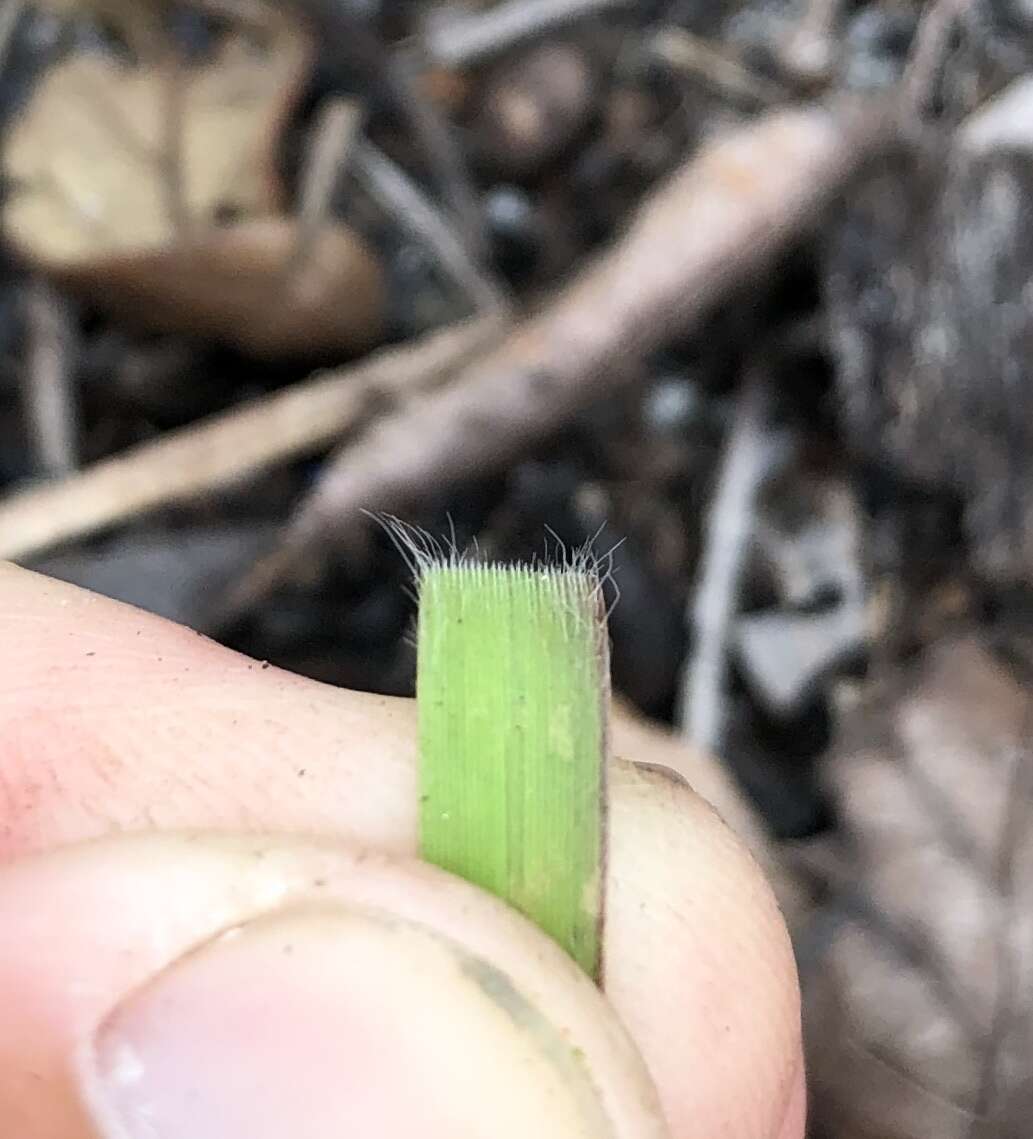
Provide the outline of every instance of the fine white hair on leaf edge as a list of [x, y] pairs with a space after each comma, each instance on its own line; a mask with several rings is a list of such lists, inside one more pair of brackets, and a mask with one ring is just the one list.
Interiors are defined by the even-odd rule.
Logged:
[[[614, 569], [614, 554], [626, 539], [620, 538], [602, 554], [596, 552], [596, 545], [605, 527], [605, 522], [579, 547], [568, 547], [551, 527], [544, 525], [546, 536], [543, 554], [526, 561], [507, 562], [482, 560], [476, 540], [466, 549], [459, 548], [452, 520], [449, 516], [450, 536], [438, 538], [427, 530], [387, 513], [364, 512], [380, 525], [399, 553], [413, 578], [415, 589], [414, 599], [418, 602], [420, 589], [428, 572], [437, 569], [467, 570], [477, 567], [496, 572], [532, 572], [558, 578], [565, 575], [580, 576], [589, 580], [603, 619], [608, 620], [621, 596]], [[606, 585], [612, 588], [613, 598], [608, 606], [603, 606]], [[555, 547], [554, 553], [549, 547], [550, 537]]]

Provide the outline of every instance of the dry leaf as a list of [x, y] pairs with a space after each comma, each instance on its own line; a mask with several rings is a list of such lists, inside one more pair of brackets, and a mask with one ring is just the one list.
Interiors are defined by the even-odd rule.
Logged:
[[166, 332], [184, 331], [235, 345], [245, 352], [260, 357], [352, 355], [375, 344], [382, 334], [386, 287], [379, 261], [361, 239], [343, 225], [326, 225], [299, 261], [299, 222], [287, 217], [258, 220], [208, 232], [162, 249], [104, 258], [89, 265], [53, 273], [56, 279], [73, 293], [102, 298], [106, 309], [127, 322]]
[[1027, 1101], [1033, 1008], [1029, 973], [1033, 958], [1033, 836], [1033, 759], [1027, 746], [1030, 698], [1006, 667], [975, 639], [944, 643], [928, 651], [850, 718], [839, 751], [828, 764], [847, 839], [838, 863], [835, 907], [842, 917], [805, 988], [815, 1115], [839, 1139], [1026, 1139], [1031, 1122], [1020, 1106]]
[[[170, 185], [167, 144], [168, 86], [175, 79], [157, 68], [136, 67], [102, 54], [75, 54], [48, 72], [11, 131], [4, 155], [5, 173], [11, 187], [3, 215], [10, 240], [28, 257], [45, 265], [65, 265], [124, 251], [163, 247], [176, 238], [175, 187]], [[307, 57], [307, 41], [283, 26], [263, 43], [240, 34], [227, 37], [214, 59], [195, 67], [183, 66], [179, 181], [183, 207], [191, 225], [202, 227], [227, 216], [251, 216], [274, 212], [281, 196], [273, 170], [273, 148]]]
[[[342, 226], [328, 223], [317, 232], [281, 215], [281, 188], [275, 172], [276, 143], [304, 76], [311, 46], [306, 36], [282, 15], [227, 35], [211, 58], [197, 65], [173, 59], [168, 51], [143, 56], [139, 66], [98, 53], [74, 55], [49, 71], [11, 132], [4, 166], [12, 188], [4, 212], [7, 234], [21, 252], [74, 294], [130, 323], [152, 330], [210, 337], [256, 355], [350, 356], [378, 342], [382, 331], [385, 286], [379, 262], [360, 238]], [[161, 5], [126, 6], [119, 0], [76, 1], [73, 6], [118, 23], [134, 15], [147, 22]]]

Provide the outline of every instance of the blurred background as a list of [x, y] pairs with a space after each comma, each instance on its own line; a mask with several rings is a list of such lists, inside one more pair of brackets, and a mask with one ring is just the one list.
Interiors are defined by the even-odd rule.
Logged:
[[1033, 1134], [1033, 863], [1029, 688], [1033, 674], [1033, 4], [1026, 0], [112, 0], [0, 0], [0, 556], [186, 623], [245, 653], [335, 685], [411, 696], [415, 604], [409, 567], [380, 518], [391, 515], [458, 549], [509, 561], [587, 549], [606, 570], [617, 713], [636, 755], [678, 767], [743, 834], [773, 879], [797, 947], [804, 992], [814, 1137], [1017, 1139]]

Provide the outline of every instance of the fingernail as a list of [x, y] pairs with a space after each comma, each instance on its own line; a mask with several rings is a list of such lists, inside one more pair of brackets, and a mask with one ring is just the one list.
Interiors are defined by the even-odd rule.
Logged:
[[337, 1139], [342, 1135], [453, 1137], [472, 1134], [558, 1136], [599, 1134], [596, 1110], [522, 1023], [477, 972], [465, 967], [459, 950], [430, 933], [379, 916], [338, 910], [279, 915], [230, 931], [188, 954], [122, 1003], [100, 1025], [83, 1060], [82, 1087], [87, 1107], [103, 1139]]

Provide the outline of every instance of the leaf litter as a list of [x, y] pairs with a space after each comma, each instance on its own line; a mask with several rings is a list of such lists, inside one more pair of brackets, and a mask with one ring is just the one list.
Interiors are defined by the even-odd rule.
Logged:
[[978, 636], [962, 634], [937, 643], [883, 682], [850, 716], [824, 770], [842, 817], [824, 908], [839, 917], [811, 974], [804, 973], [811, 1020], [811, 1069], [815, 1099], [844, 1135], [922, 1136], [1015, 1135], [1028, 1132], [1002, 1130], [1026, 1084], [1033, 1019], [1029, 970], [1033, 961], [1033, 758], [1030, 745], [1033, 704], [1024, 686]]
[[[406, 572], [362, 512], [383, 507], [503, 561], [540, 554], [544, 535], [616, 555], [612, 670], [624, 706], [614, 722], [618, 753], [677, 770], [717, 806], [771, 876], [799, 947], [816, 1137], [1020, 1139], [1031, 1119], [1030, 675], [1029, 288], [1033, 259], [1025, 214], [1033, 183], [1028, 109], [1033, 21], [1019, 0], [941, 0], [929, 5], [815, 0], [633, 6], [608, 0], [513, 0], [469, 7], [249, 0], [49, 0], [0, 8], [0, 96], [4, 242], [0, 273], [0, 553], [184, 620], [255, 656], [334, 683], [406, 695], [413, 678]], [[766, 473], [740, 495], [727, 485], [738, 454]], [[742, 391], [764, 388], [756, 430], [744, 431]], [[785, 441], [776, 466], [761, 462], [769, 438]]]
[[[309, 37], [297, 22], [280, 17], [261, 27], [235, 27], [217, 36], [207, 55], [195, 60], [173, 47], [154, 59], [111, 52], [72, 52], [48, 69], [13, 126], [4, 151], [3, 170], [11, 188], [2, 214], [8, 238], [20, 254], [82, 299], [148, 329], [165, 332], [187, 331], [235, 344], [257, 356], [282, 355], [318, 347], [329, 353], [354, 353], [376, 342], [381, 332], [384, 282], [378, 261], [358, 234], [333, 221], [320, 227], [321, 249], [302, 252], [300, 222], [289, 213], [277, 159], [283, 133], [299, 100], [313, 49]], [[115, 4], [109, 10], [130, 33], [141, 17], [149, 36], [130, 35], [130, 43], [157, 37], [146, 9]]]

